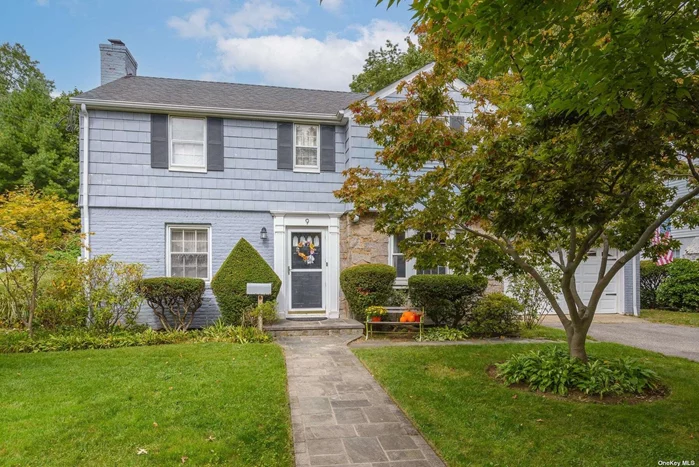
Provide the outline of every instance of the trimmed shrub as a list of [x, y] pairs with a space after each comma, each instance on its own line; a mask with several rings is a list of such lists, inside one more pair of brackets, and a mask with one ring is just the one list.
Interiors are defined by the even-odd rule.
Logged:
[[470, 336], [481, 337], [516, 336], [519, 334], [519, 322], [520, 316], [523, 311], [522, 305], [514, 299], [507, 296], [501, 293], [493, 293], [482, 298], [473, 309], [467, 320], [466, 329]]
[[659, 304], [657, 300], [657, 291], [659, 287], [668, 275], [668, 265], [658, 265], [653, 261], [645, 260], [640, 262], [640, 295], [642, 308], [657, 308]]
[[211, 283], [211, 287], [216, 298], [223, 322], [227, 324], [239, 324], [245, 312], [257, 305], [257, 296], [246, 295], [247, 283], [272, 283], [272, 295], [265, 297], [265, 301], [275, 300], [281, 287], [281, 280], [274, 271], [251, 244], [246, 239], [240, 239], [216, 273]]
[[141, 280], [138, 285], [138, 291], [145, 299], [164, 328], [169, 331], [183, 331], [188, 329], [194, 318], [196, 311], [201, 307], [205, 285], [203, 279], [176, 277], [160, 277]]
[[695, 312], [699, 311], [699, 262], [686, 259], [678, 259], [667, 265], [667, 276], [657, 289], [657, 300], [661, 305], [676, 309], [683, 311]]
[[386, 306], [393, 292], [393, 286], [396, 276], [396, 270], [392, 266], [381, 264], [363, 264], [350, 267], [342, 271], [340, 275], [340, 285], [347, 301], [352, 315], [357, 321], [364, 322], [366, 318], [365, 309], [371, 306]]
[[409, 278], [408, 285], [410, 300], [414, 306], [424, 308], [426, 316], [439, 326], [446, 326], [457, 327], [471, 311], [486, 289], [488, 282], [484, 276], [476, 275], [416, 275]]
[[543, 350], [514, 355], [507, 361], [497, 365], [498, 376], [508, 385], [523, 383], [528, 384], [532, 389], [566, 396], [570, 390], [576, 389], [586, 394], [603, 396], [609, 394], [639, 394], [649, 390], [656, 390], [660, 388], [660, 382], [656, 373], [630, 358], [607, 360], [590, 357], [587, 363], [572, 357], [562, 347], [550, 347]]

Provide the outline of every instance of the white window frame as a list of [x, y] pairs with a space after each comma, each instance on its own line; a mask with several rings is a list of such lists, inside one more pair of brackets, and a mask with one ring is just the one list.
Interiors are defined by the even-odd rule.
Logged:
[[[206, 173], [208, 165], [207, 152], [207, 121], [206, 117], [198, 117], [175, 115], [168, 115], [168, 163], [170, 172], [171, 171]], [[199, 143], [199, 141], [191, 140], [183, 140], [179, 139], [175, 140], [172, 133], [173, 123], [173, 119], [181, 119], [198, 120], [203, 122], [203, 166], [187, 166], [173, 163], [173, 146], [175, 142], [186, 143]]]
[[[415, 259], [405, 260], [406, 266], [406, 277], [402, 278], [397, 277], [394, 283], [394, 287], [401, 288], [407, 287], [409, 278], [417, 274], [417, 270], [415, 266], [416, 261]], [[388, 256], [388, 264], [393, 267], [393, 257], [399, 255], [404, 255], [404, 253], [399, 253], [394, 250], [394, 235], [389, 235]], [[449, 275], [453, 273], [451, 269], [447, 266], [443, 266], [445, 269], [445, 275]], [[406, 234], [406, 238], [413, 236], [416, 232], [410, 229]]]
[[207, 259], [207, 278], [201, 278], [208, 284], [212, 279], [212, 252], [213, 248], [212, 239], [212, 232], [211, 225], [199, 224], [166, 224], [166, 277], [173, 277], [171, 273], [171, 236], [172, 230], [207, 230], [207, 240], [208, 244]]
[[[320, 173], [320, 125], [304, 124], [298, 123], [300, 124], [294, 123], [293, 130], [293, 172]], [[297, 136], [296, 127], [300, 125], [303, 126], [315, 126], [317, 129], [317, 143], [316, 147], [317, 159], [317, 163], [315, 166], [303, 165], [298, 165], [296, 161], [296, 149], [297, 147], [296, 134]], [[311, 146], [298, 146], [305, 148], [314, 148]]]

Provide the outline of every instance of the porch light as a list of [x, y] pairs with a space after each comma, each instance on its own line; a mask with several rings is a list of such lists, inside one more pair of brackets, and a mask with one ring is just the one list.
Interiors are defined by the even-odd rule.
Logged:
[[267, 231], [265, 227], [262, 227], [261, 231], [260, 232], [260, 239], [263, 240], [267, 240]]

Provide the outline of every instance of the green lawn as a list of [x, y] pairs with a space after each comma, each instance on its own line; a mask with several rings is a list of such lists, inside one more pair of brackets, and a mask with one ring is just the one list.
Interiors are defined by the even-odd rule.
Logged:
[[553, 328], [541, 325], [539, 325], [531, 329], [528, 329], [524, 327], [521, 327], [520, 332], [520, 337], [530, 339], [543, 339], [557, 341], [566, 341], [567, 339], [565, 331], [561, 329]]
[[681, 325], [699, 327], [699, 313], [693, 313], [673, 311], [652, 309], [641, 310], [641, 318], [646, 320], [652, 322], [676, 325]]
[[443, 457], [450, 466], [492, 465], [507, 466], [657, 466], [659, 460], [699, 460], [699, 363], [668, 357], [615, 344], [596, 343], [588, 350], [601, 357], [631, 356], [641, 358], [658, 373], [671, 389], [671, 395], [665, 400], [634, 405], [606, 405], [549, 399], [533, 393], [508, 388], [486, 376], [486, 368], [493, 363], [507, 359], [512, 354], [554, 344], [506, 344], [498, 345], [355, 349], [355, 352]]
[[[0, 355], [0, 465], [89, 466], [118, 465], [176, 465], [184, 461], [193, 465], [293, 466], [293, 456], [287, 395], [285, 366], [281, 349], [273, 344], [238, 345], [222, 343], [207, 343], [86, 351]], [[148, 453], [138, 455], [139, 448]]]

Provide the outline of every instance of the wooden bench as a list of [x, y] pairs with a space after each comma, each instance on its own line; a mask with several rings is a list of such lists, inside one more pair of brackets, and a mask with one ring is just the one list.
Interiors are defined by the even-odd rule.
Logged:
[[[400, 333], [395, 328], [402, 326], [417, 326], [419, 334], [418, 337], [418, 341], [422, 341], [424, 322], [424, 308], [420, 314], [420, 320], [416, 322], [384, 321], [386, 320], [378, 321], [371, 321], [371, 317], [367, 316], [365, 324], [365, 340], [367, 340], [374, 334], [395, 334]], [[384, 325], [393, 326], [395, 330], [389, 331], [377, 331], [373, 328], [377, 325]], [[387, 316], [401, 314], [410, 309], [393, 310], [388, 309]]]

